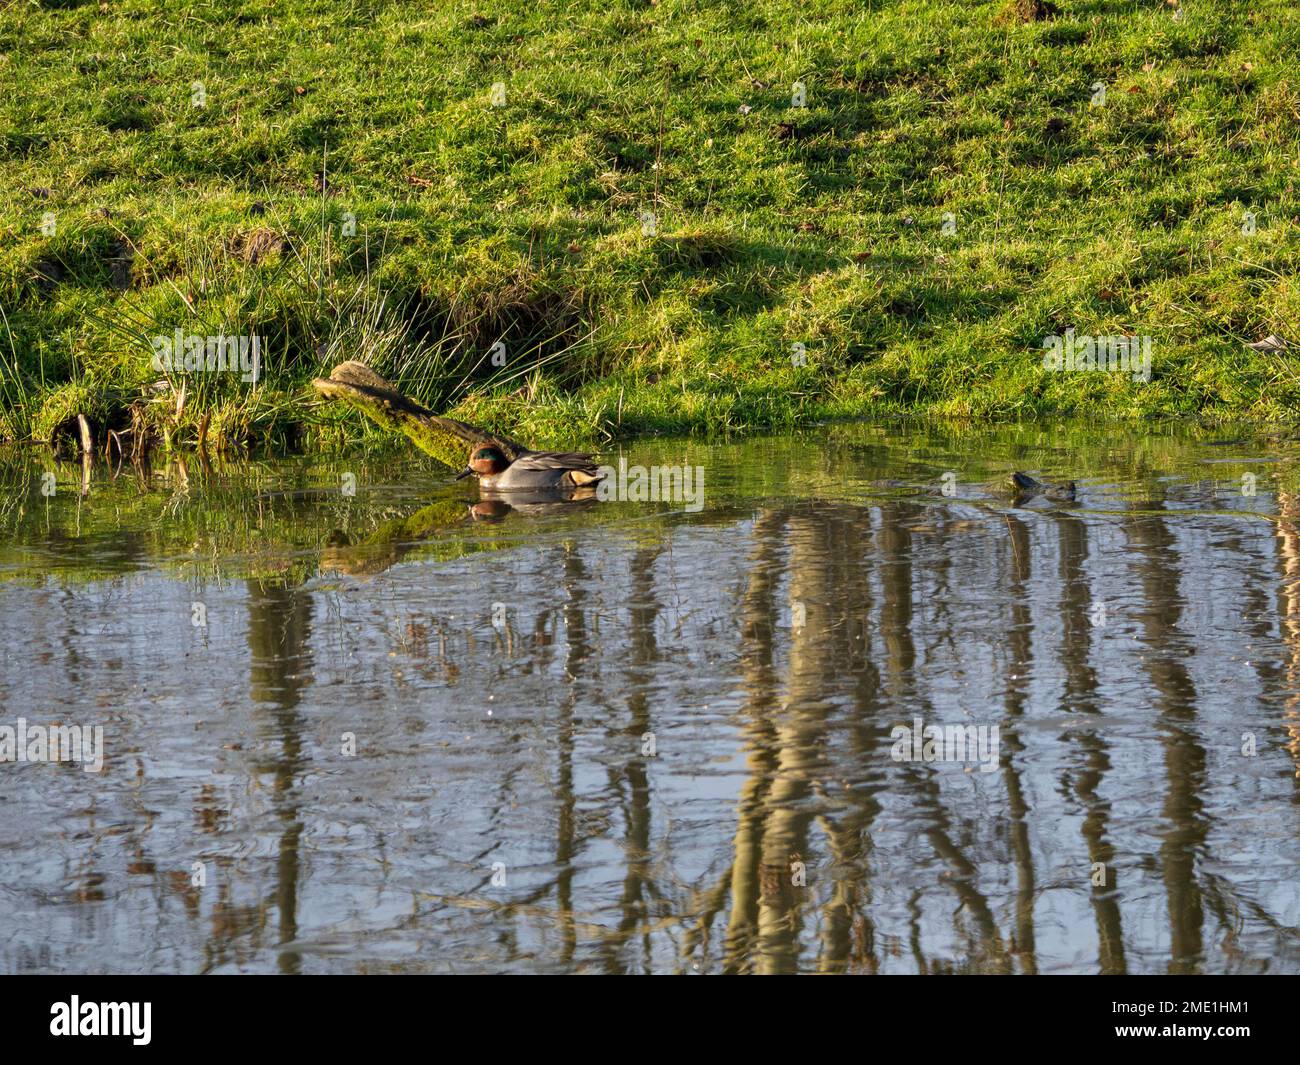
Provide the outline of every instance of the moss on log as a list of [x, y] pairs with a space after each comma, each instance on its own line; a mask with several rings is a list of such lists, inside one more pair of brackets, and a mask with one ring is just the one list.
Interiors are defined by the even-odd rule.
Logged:
[[437, 415], [397, 390], [366, 366], [353, 360], [338, 364], [327, 379], [315, 379], [312, 384], [325, 397], [344, 401], [387, 430], [402, 433], [423, 451], [452, 469], [461, 470], [465, 465], [471, 448], [480, 445], [497, 446], [511, 461], [528, 450], [525, 446], [507, 438], [497, 436], [465, 423]]

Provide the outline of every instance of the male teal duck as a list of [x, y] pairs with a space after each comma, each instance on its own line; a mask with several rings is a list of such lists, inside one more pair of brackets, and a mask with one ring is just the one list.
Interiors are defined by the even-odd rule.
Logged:
[[468, 464], [457, 476], [456, 481], [471, 475], [477, 476], [481, 489], [493, 492], [581, 488], [596, 484], [603, 477], [589, 453], [564, 452], [524, 451], [511, 460], [499, 447], [489, 445], [472, 448]]

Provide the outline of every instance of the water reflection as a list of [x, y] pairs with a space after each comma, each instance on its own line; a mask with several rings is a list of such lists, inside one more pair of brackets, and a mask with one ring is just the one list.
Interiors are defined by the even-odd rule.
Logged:
[[[18, 458], [0, 466], [6, 488], [0, 570], [4, 725], [20, 717], [104, 725], [104, 773], [46, 764], [0, 765], [0, 969], [167, 971], [1199, 972], [1300, 970], [1297, 820], [1300, 803], [1300, 558], [1295, 453], [1288, 441], [1245, 439], [1224, 449], [1185, 433], [1117, 440], [1084, 428], [969, 430], [858, 426], [803, 437], [711, 446], [667, 441], [637, 446], [637, 461], [694, 462], [707, 470], [706, 507], [485, 499], [408, 458], [273, 462], [149, 470], [133, 479], [67, 467], [52, 500], [33, 490], [43, 466]], [[961, 763], [894, 760], [892, 729], [916, 722], [999, 729], [996, 771]], [[1080, 485], [1075, 501], [1007, 491], [1011, 469]], [[1244, 470], [1259, 474], [1257, 495], [1237, 491]], [[356, 475], [356, 496], [336, 490], [345, 471]], [[956, 470], [955, 495], [938, 488]]]
[[309, 684], [312, 661], [310, 642], [313, 601], [298, 589], [263, 581], [247, 582], [248, 642], [252, 709], [269, 741], [257, 772], [272, 774], [275, 814], [282, 826], [278, 839], [275, 900], [279, 921], [279, 968], [286, 973], [299, 972], [300, 956], [292, 947], [298, 935], [299, 843], [303, 829], [297, 793], [297, 778], [306, 765], [301, 742], [305, 724], [300, 705], [304, 688]]

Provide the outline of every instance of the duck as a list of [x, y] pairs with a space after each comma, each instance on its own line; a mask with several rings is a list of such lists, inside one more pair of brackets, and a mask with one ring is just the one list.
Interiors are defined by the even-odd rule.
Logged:
[[1026, 498], [1041, 494], [1047, 499], [1056, 502], [1074, 502], [1077, 495], [1077, 485], [1073, 480], [1062, 484], [1052, 484], [1038, 481], [1026, 473], [1015, 471], [1011, 477], [1014, 487]]
[[472, 475], [477, 477], [481, 489], [491, 492], [563, 490], [595, 486], [604, 476], [589, 453], [522, 450], [511, 459], [497, 445], [472, 446], [467, 465], [456, 477], [457, 481]]

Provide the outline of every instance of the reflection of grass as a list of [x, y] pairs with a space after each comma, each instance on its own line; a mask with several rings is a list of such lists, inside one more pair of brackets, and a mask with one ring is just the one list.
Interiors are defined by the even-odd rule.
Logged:
[[[342, 359], [360, 357], [429, 406], [540, 445], [642, 432], [786, 426], [831, 415], [922, 409], [979, 417], [1077, 411], [1130, 415], [1189, 410], [1287, 416], [1300, 402], [1300, 378], [1285, 358], [1246, 351], [1241, 341], [1294, 330], [1300, 315], [1290, 167], [1299, 152], [1287, 5], [1197, 5], [1176, 22], [1168, 5], [1063, 9], [1044, 21], [999, 20], [1004, 3], [887, 5], [863, 19], [861, 5], [834, 0], [759, 0], [737, 13], [722, 5], [539, 3], [527, 7], [283, 2], [269, 19], [234, 0], [204, 6], [124, 0], [108, 5], [8, 5], [0, 22], [0, 213], [7, 221], [0, 256], [0, 437], [44, 435], [79, 411], [105, 426], [125, 424], [128, 403], [151, 399], [148, 337], [161, 333], [256, 333], [266, 340], [266, 377], [256, 390], [226, 376], [185, 374], [186, 398], [146, 404], [147, 419], [179, 445], [266, 440], [330, 444], [372, 432], [359, 418], [303, 400], [305, 383]], [[1041, 339], [1070, 325], [1089, 334], [1147, 333], [1155, 339], [1155, 380], [1142, 386], [1119, 374], [1049, 374], [1040, 367]], [[808, 109], [789, 107], [794, 81], [807, 85]], [[495, 81], [507, 83], [506, 107], [489, 106]], [[207, 106], [190, 107], [193, 81], [203, 81]], [[503, 341], [508, 365], [493, 367], [488, 353]], [[1108, 86], [1105, 106], [1090, 106], [1095, 82]], [[1248, 208], [1259, 218], [1253, 237], [1240, 231]], [[806, 344], [807, 365], [794, 365], [792, 343]]]
[[[365, 576], [406, 558], [440, 561], [586, 534], [596, 525], [615, 526], [629, 536], [657, 538], [676, 524], [722, 524], [746, 519], [757, 506], [812, 500], [868, 502], [889, 495], [923, 495], [938, 506], [947, 503], [936, 491], [945, 472], [956, 474], [959, 498], [1004, 508], [1008, 473], [1030, 468], [1046, 479], [1090, 483], [1123, 484], [1127, 506], [1164, 495], [1163, 477], [1215, 487], [1220, 508], [1275, 512], [1274, 492], [1300, 493], [1300, 457], [1291, 441], [1265, 438], [1220, 449], [1206, 444], [1236, 435], [1207, 429], [1133, 433], [1086, 424], [1004, 425], [975, 430], [963, 424], [929, 423], [840, 424], [823, 433], [707, 445], [688, 439], [643, 440], [626, 454], [629, 462], [645, 465], [692, 463], [705, 469], [705, 508], [693, 515], [672, 504], [604, 503], [509, 513], [501, 523], [471, 520], [467, 507], [477, 496], [469, 485], [456, 485], [430, 461], [382, 450], [341, 460], [174, 462], [146, 473], [126, 466], [115, 481], [104, 465], [95, 466], [89, 494], [81, 497], [81, 465], [55, 462], [31, 452], [0, 452], [0, 576], [40, 581], [51, 571], [64, 580], [97, 580], [147, 566], [195, 579], [278, 578], [297, 584], [324, 571]], [[1240, 496], [1241, 477], [1248, 472], [1258, 477], [1259, 504]], [[48, 500], [39, 491], [42, 472], [57, 475], [57, 494]], [[341, 491], [344, 472], [356, 475], [357, 494], [350, 498]], [[1114, 496], [1092, 498], [1090, 507], [1111, 506]], [[606, 453], [601, 459], [617, 464], [618, 453]], [[1279, 462], [1251, 462], [1267, 455]]]
[[[290, 470], [299, 489], [319, 488], [306, 499], [285, 490], [285, 470], [258, 463], [218, 464], [207, 470], [194, 461], [155, 468], [147, 477], [127, 470], [115, 482], [103, 465], [96, 468], [89, 496], [81, 498], [79, 464], [29, 464], [12, 461], [0, 464], [7, 505], [0, 508], [0, 534], [7, 545], [0, 559], [12, 575], [54, 570], [67, 579], [98, 579], [140, 566], [155, 565], [192, 576], [284, 577], [298, 581], [317, 572], [315, 553], [331, 528], [369, 528], [393, 514], [393, 503], [367, 503], [364, 493], [349, 499], [339, 490], [339, 469], [300, 462]], [[47, 469], [57, 473], [57, 494], [48, 500], [39, 493], [40, 474]], [[364, 475], [368, 467], [364, 462], [356, 468]]]
[[[95, 466], [89, 495], [81, 496], [81, 464], [56, 462], [25, 452], [0, 452], [0, 578], [43, 580], [50, 571], [70, 581], [101, 580], [132, 569], [155, 566], [180, 576], [201, 579], [274, 578], [297, 584], [322, 572], [370, 574], [406, 557], [445, 561], [476, 553], [515, 547], [541, 528], [549, 535], [572, 535], [593, 522], [625, 520], [630, 512], [617, 506], [556, 508], [539, 521], [513, 514], [500, 524], [470, 521], [467, 509], [476, 492], [405, 456], [383, 451], [336, 460], [175, 462], [146, 471], [125, 467], [116, 479], [105, 465]], [[651, 525], [679, 519], [665, 506], [660, 511], [640, 509], [632, 516]], [[40, 495], [41, 476], [53, 471], [57, 489], [52, 499]], [[349, 497], [342, 492], [345, 472], [356, 476], [356, 495]], [[426, 493], [406, 486], [427, 483]], [[439, 498], [422, 506], [429, 494]]]

